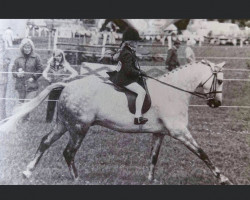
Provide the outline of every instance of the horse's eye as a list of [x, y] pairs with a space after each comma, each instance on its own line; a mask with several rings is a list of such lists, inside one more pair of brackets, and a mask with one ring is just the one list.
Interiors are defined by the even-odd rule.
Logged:
[[218, 84], [220, 85], [224, 82], [222, 80], [218, 80]]

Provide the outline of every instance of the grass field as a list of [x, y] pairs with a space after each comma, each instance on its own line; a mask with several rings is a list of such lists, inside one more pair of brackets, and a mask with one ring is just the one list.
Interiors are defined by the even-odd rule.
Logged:
[[[4, 133], [0, 133], [0, 184], [80, 184], [115, 185], [119, 184], [126, 185], [131, 185], [151, 184], [147, 181], [147, 177], [149, 169], [149, 158], [151, 139], [151, 134], [123, 134], [97, 126], [91, 128], [76, 156], [76, 165], [78, 168], [80, 177], [78, 182], [73, 182], [70, 176], [65, 162], [62, 153], [68, 141], [68, 132], [50, 148], [44, 155], [30, 180], [23, 179], [21, 173], [32, 158], [43, 136], [50, 130], [54, 123], [48, 124], [44, 123], [45, 119], [46, 104], [45, 102], [31, 113], [31, 120], [20, 125], [17, 132], [8, 134]], [[232, 108], [222, 108], [212, 109], [208, 107], [190, 107], [189, 112], [189, 129], [196, 140], [214, 163], [234, 184], [250, 184], [250, 158], [249, 154], [250, 148], [250, 109]], [[202, 161], [201, 161], [181, 144], [177, 141], [166, 136], [161, 149], [155, 175], [157, 182], [153, 184], [179, 185], [197, 185], [218, 184], [217, 181]], [[224, 83], [223, 96], [223, 105], [250, 105], [250, 87], [249, 82], [237, 82], [233, 81]], [[196, 47], [195, 50], [197, 57], [207, 56], [232, 57], [245, 57], [249, 56], [249, 48], [227, 47]], [[227, 60], [226, 68], [234, 68], [248, 69], [247, 60]], [[225, 71], [225, 78], [248, 78], [249, 73], [241, 72]], [[193, 97], [190, 104], [204, 104], [203, 101]], [[142, 65], [162, 65], [161, 61], [157, 63], [150, 61], [142, 63]], [[8, 94], [11, 98], [16, 95], [10, 84]], [[15, 103], [8, 104], [9, 110], [13, 107]], [[159, 69], [164, 71], [164, 66]], [[146, 72], [150, 69], [144, 68]]]

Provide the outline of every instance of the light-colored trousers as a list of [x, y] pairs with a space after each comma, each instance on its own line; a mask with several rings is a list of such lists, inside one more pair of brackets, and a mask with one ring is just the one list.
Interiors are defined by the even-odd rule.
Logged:
[[135, 117], [138, 118], [142, 116], [141, 110], [142, 110], [143, 103], [146, 95], [146, 92], [143, 87], [138, 84], [139, 83], [133, 82], [135, 83], [132, 83], [124, 87], [126, 88], [133, 92], [134, 92], [138, 95], [136, 99], [136, 108]]

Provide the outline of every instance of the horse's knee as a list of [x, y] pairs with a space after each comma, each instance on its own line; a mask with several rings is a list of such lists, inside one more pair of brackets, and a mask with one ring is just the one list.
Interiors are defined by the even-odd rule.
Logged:
[[158, 159], [158, 155], [155, 153], [153, 153], [151, 159], [151, 163], [154, 165], [156, 165]]
[[74, 158], [75, 152], [76, 154], [76, 150], [77, 149], [73, 148], [66, 147], [66, 148], [63, 153], [63, 155], [67, 163], [70, 164], [71, 162]]
[[43, 152], [49, 148], [50, 144], [49, 137], [50, 133], [46, 135], [42, 138], [40, 145], [39, 150]]
[[72, 156], [70, 150], [67, 148], [66, 148], [63, 153], [63, 155], [68, 165], [69, 163], [70, 165], [71, 159], [72, 161]]

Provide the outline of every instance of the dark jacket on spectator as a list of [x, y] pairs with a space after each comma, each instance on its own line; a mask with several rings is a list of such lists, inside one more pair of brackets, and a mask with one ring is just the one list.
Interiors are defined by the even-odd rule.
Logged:
[[[37, 80], [41, 75], [41, 74], [43, 71], [43, 69], [40, 57], [38, 54], [34, 53], [34, 47], [32, 42], [32, 51], [28, 56], [23, 53], [23, 46], [26, 44], [24, 44], [20, 46], [21, 54], [15, 61], [14, 64], [13, 69], [12, 67], [13, 77], [17, 79], [16, 80], [15, 89], [21, 91], [34, 91], [38, 89], [38, 85]], [[25, 76], [21, 78], [17, 76], [17, 72], [19, 72], [19, 70], [21, 67], [24, 72], [30, 72], [32, 73], [26, 73], [23, 75]], [[32, 78], [35, 80], [31, 82], [27, 80], [30, 78]]]
[[166, 65], [167, 65], [169, 70], [171, 71], [177, 67], [177, 66], [181, 66], [180, 65], [178, 60], [177, 49], [173, 47], [174, 48], [169, 49], [167, 53]]

